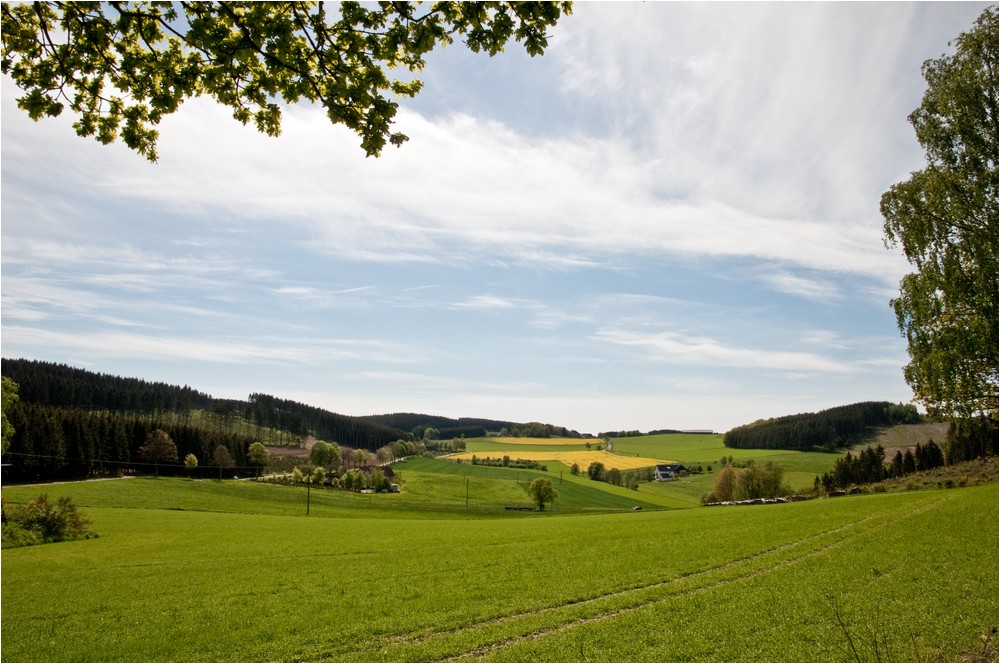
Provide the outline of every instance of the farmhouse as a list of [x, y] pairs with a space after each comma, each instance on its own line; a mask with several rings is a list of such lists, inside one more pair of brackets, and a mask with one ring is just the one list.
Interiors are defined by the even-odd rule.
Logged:
[[675, 479], [679, 476], [687, 475], [689, 471], [682, 464], [660, 464], [655, 467], [654, 474], [654, 479], [661, 482]]

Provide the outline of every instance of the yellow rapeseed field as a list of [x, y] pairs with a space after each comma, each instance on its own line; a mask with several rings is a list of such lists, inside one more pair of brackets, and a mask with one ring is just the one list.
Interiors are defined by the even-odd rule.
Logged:
[[574, 446], [584, 447], [585, 443], [588, 442], [595, 446], [601, 444], [601, 441], [596, 439], [564, 438], [498, 437], [487, 438], [490, 442], [508, 445], [525, 445]]
[[575, 462], [583, 472], [595, 461], [603, 463], [606, 469], [616, 468], [623, 471], [648, 467], [672, 461], [645, 457], [630, 457], [613, 454], [602, 450], [540, 451], [534, 450], [508, 450], [510, 451], [466, 452], [447, 455], [449, 459], [471, 460], [472, 456], [500, 458], [506, 455], [514, 459], [521, 459], [541, 462], [546, 461], [559, 461], [570, 467]]

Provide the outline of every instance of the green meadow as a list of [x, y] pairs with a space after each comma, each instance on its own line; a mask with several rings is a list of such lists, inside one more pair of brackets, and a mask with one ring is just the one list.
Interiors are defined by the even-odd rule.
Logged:
[[548, 469], [561, 497], [544, 513], [505, 510], [506, 504], [528, 504], [526, 485], [542, 472], [483, 467], [419, 458], [394, 465], [404, 489], [398, 494], [357, 494], [317, 489], [306, 489], [244, 481], [139, 478], [2, 489], [9, 505], [38, 495], [69, 496], [89, 515], [100, 538], [2, 551], [2, 660], [7, 661], [800, 661], [962, 660], [994, 653], [998, 605], [998, 485], [903, 493], [875, 494], [766, 506], [693, 508], [676, 483], [642, 485], [637, 492]]
[[[785, 481], [794, 491], [802, 493], [811, 491], [815, 477], [832, 469], [840, 453], [804, 452], [782, 450], [734, 449], [725, 447], [722, 434], [688, 434], [680, 433], [618, 438], [611, 439], [613, 454], [646, 457], [681, 463], [689, 467], [701, 465], [705, 472], [662, 484], [654, 483], [640, 485], [639, 492], [644, 499], [669, 507], [698, 505], [703, 494], [711, 490], [722, 458], [732, 456], [737, 463], [752, 459], [759, 462], [771, 461], [785, 470]], [[601, 441], [592, 439], [575, 441], [572, 447], [553, 444], [523, 445], [497, 438], [484, 439], [470, 439], [466, 441], [467, 451], [496, 456], [506, 453], [515, 459], [519, 450], [537, 450], [555, 452], [564, 452], [570, 449], [584, 450], [588, 441], [593, 448]], [[556, 462], [549, 462], [549, 475], [563, 473], [564, 478], [569, 477], [569, 468]]]

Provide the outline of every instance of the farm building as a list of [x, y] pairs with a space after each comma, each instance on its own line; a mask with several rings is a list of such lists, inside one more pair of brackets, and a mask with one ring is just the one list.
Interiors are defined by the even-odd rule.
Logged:
[[682, 464], [662, 464], [656, 466], [654, 472], [654, 479], [661, 482], [675, 479], [679, 476], [687, 475], [689, 471]]

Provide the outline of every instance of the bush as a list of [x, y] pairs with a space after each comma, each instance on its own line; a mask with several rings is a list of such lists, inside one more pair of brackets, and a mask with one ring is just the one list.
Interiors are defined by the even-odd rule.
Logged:
[[49, 501], [47, 495], [43, 494], [23, 505], [15, 506], [8, 516], [8, 522], [3, 527], [3, 546], [19, 546], [96, 537], [96, 533], [89, 529], [90, 521], [73, 503], [70, 497], [61, 497], [54, 503]]
[[38, 533], [34, 531], [25, 529], [20, 524], [10, 521], [2, 526], [2, 548], [9, 548], [39, 544], [44, 543]]

